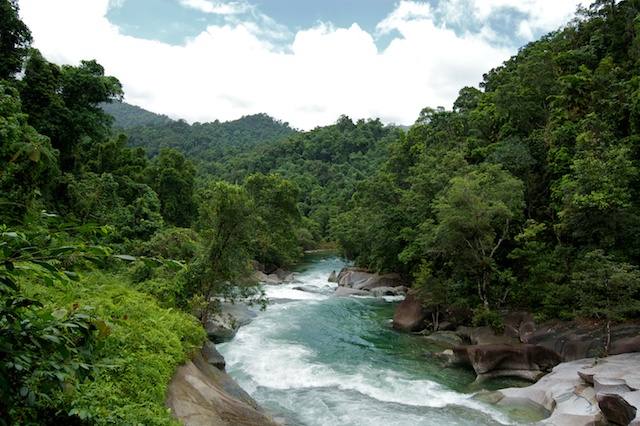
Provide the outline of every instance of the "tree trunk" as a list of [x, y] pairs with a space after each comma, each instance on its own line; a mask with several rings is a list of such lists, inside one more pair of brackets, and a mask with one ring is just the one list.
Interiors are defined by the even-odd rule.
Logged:
[[611, 329], [610, 325], [612, 321], [608, 320], [605, 326], [605, 346], [604, 348], [605, 352], [604, 356], [609, 356], [610, 352], [611, 340]]

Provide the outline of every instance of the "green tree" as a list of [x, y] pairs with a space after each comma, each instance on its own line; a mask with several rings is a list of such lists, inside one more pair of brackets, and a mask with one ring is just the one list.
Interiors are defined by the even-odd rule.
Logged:
[[205, 247], [199, 257], [190, 268], [187, 278], [187, 291], [194, 296], [199, 297], [203, 304], [199, 317], [204, 323], [220, 298], [229, 297], [233, 298], [237, 289], [251, 291], [254, 287], [245, 285], [252, 270], [250, 252], [251, 238], [255, 230], [255, 214], [251, 197], [243, 187], [222, 182], [217, 182], [209, 185], [200, 195], [201, 199], [198, 225], [201, 231]]
[[45, 414], [51, 407], [53, 393], [59, 390], [63, 391], [97, 372], [96, 364], [99, 358], [99, 338], [109, 333], [109, 328], [104, 321], [92, 316], [90, 311], [58, 309], [53, 311], [44, 309], [41, 301], [25, 297], [20, 284], [39, 279], [51, 287], [59, 283], [66, 285], [79, 279], [75, 273], [65, 268], [72, 258], [89, 260], [100, 263], [110, 252], [102, 247], [68, 243], [69, 232], [94, 232], [102, 229], [63, 224], [53, 215], [44, 214], [40, 221], [35, 221], [25, 230], [18, 230], [0, 224], [0, 424], [9, 425], [14, 420], [25, 424], [30, 422], [41, 423]]
[[453, 278], [445, 276], [444, 270], [434, 271], [431, 264], [423, 260], [414, 276], [413, 289], [426, 307], [431, 311], [432, 321], [432, 326], [434, 331], [438, 330], [441, 317], [444, 312], [453, 302], [454, 294], [453, 287]]
[[53, 149], [48, 138], [38, 133], [34, 128], [27, 124], [27, 116], [21, 112], [20, 99], [16, 90], [0, 82], [0, 137], [2, 141], [0, 145], [0, 218], [3, 223], [21, 222], [29, 208], [34, 208], [43, 191], [54, 179], [59, 173], [57, 165], [57, 151]]
[[635, 233], [629, 234], [629, 228], [634, 228], [638, 222], [634, 200], [636, 194], [633, 183], [638, 179], [638, 172], [630, 157], [630, 150], [623, 146], [598, 145], [598, 137], [589, 131], [579, 136], [583, 149], [576, 153], [570, 168], [570, 173], [563, 176], [554, 187], [554, 196], [557, 201], [559, 222], [556, 227], [561, 236], [568, 237], [571, 242], [589, 247], [611, 250], [621, 247], [638, 250], [633, 240]]
[[254, 174], [245, 179], [244, 186], [252, 200], [258, 225], [252, 238], [253, 252], [256, 260], [266, 263], [273, 263], [284, 266], [294, 262], [302, 257], [302, 251], [298, 237], [298, 230], [301, 225], [301, 215], [297, 204], [299, 197], [299, 188], [294, 182], [286, 180], [275, 174], [264, 175], [260, 174]]
[[640, 272], [636, 266], [623, 262], [619, 262], [602, 250], [598, 249], [586, 254], [582, 260], [577, 266], [572, 278], [572, 282], [579, 296], [580, 304], [579, 313], [590, 317], [606, 320], [606, 332], [605, 353], [609, 354], [610, 344], [610, 326], [612, 322], [618, 322], [630, 317], [635, 317], [640, 311]]
[[100, 106], [101, 103], [121, 99], [123, 95], [121, 84], [115, 77], [104, 75], [104, 68], [94, 60], [81, 62], [80, 66], [65, 65], [61, 67], [48, 63], [37, 51], [33, 50], [27, 62], [23, 82], [19, 85], [21, 97], [26, 100], [23, 111], [33, 118], [30, 122], [40, 133], [50, 137], [53, 147], [59, 150], [61, 155], [61, 166], [64, 171], [73, 171], [81, 164], [82, 154], [88, 150], [91, 144], [105, 141], [110, 136], [112, 117], [104, 112]]
[[[148, 185], [136, 182], [125, 176], [117, 177], [110, 173], [97, 174], [89, 172], [80, 175], [66, 174], [65, 181], [67, 188], [66, 195], [67, 213], [74, 216], [83, 223], [102, 223], [113, 226], [115, 230], [108, 238], [113, 243], [121, 243], [130, 240], [147, 240], [159, 229], [164, 225], [160, 211], [160, 202], [157, 195]], [[134, 247], [127, 247], [128, 251]]]
[[30, 31], [27, 26], [23, 23], [19, 16], [19, 9], [17, 0], [0, 0], [0, 80], [8, 80], [13, 78], [23, 67], [23, 61], [27, 54], [28, 48], [30, 46], [32, 39]]
[[191, 161], [186, 159], [183, 154], [178, 151], [166, 148], [161, 150], [153, 165], [145, 170], [146, 179], [148, 183], [157, 193], [161, 203], [161, 212], [165, 221], [172, 225], [182, 227], [189, 227], [196, 213], [196, 206], [193, 198], [195, 187], [196, 168]]
[[489, 310], [494, 299], [491, 292], [491, 282], [499, 277], [499, 266], [496, 261], [498, 251], [509, 236], [509, 232], [512, 221], [520, 216], [524, 206], [522, 182], [505, 171], [499, 166], [489, 166], [474, 170], [465, 175], [453, 178], [443, 194], [434, 200], [434, 209], [436, 216], [436, 221], [433, 226], [432, 245], [428, 250], [433, 253], [442, 255], [450, 262], [454, 262], [461, 276], [475, 280], [480, 299], [485, 309]]

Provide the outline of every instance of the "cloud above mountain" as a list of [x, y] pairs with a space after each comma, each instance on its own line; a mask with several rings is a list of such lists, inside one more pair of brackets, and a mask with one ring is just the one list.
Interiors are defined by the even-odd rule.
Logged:
[[192, 122], [225, 121], [262, 111], [301, 129], [330, 124], [343, 114], [356, 118], [380, 118], [386, 123], [411, 124], [424, 107], [451, 106], [463, 86], [478, 86], [483, 74], [515, 54], [522, 45], [561, 26], [571, 18], [579, 2], [540, 0], [448, 0], [432, 1], [346, 0], [334, 1], [264, 0], [263, 4], [246, 0], [179, 0], [148, 3], [142, 0], [19, 0], [20, 14], [33, 33], [35, 45], [50, 61], [77, 65], [81, 59], [95, 59], [123, 83], [126, 101], [153, 111]]

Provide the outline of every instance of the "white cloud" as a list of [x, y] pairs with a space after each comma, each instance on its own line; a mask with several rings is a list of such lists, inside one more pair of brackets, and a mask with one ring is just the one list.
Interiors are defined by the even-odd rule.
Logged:
[[[212, 26], [180, 47], [126, 36], [104, 18], [112, 0], [20, 0], [21, 15], [33, 33], [35, 44], [49, 60], [59, 63], [78, 64], [81, 59], [97, 59], [105, 68], [107, 74], [116, 76], [123, 84], [127, 101], [153, 111], [189, 121], [234, 120], [244, 115], [265, 112], [302, 130], [333, 123], [342, 113], [355, 118], [380, 118], [385, 122], [408, 124], [414, 122], [423, 106], [451, 108], [460, 88], [467, 85], [477, 86], [484, 73], [508, 59], [519, 47], [495, 42], [500, 36], [487, 25], [478, 32], [457, 33], [442, 23], [436, 24], [434, 8], [425, 3], [402, 0], [390, 15], [377, 26], [381, 34], [401, 34], [383, 50], [378, 50], [372, 36], [355, 24], [348, 29], [322, 24], [290, 34], [290, 44], [284, 47], [279, 44], [284, 38], [275, 22], [253, 12], [254, 21]], [[477, 8], [478, 15], [495, 10], [483, 5], [485, 0], [449, 0], [440, 4], [440, 12], [448, 5], [466, 4]], [[487, 0], [492, 8], [501, 8], [508, 4], [531, 11], [535, 9], [533, 0], [521, 0], [518, 4], [504, 0]], [[519, 26], [521, 33], [531, 32], [541, 25], [532, 11], [532, 18]], [[189, 0], [191, 6], [212, 10], [223, 3]], [[552, 4], [546, 0], [538, 0], [535, 5]], [[450, 14], [451, 22], [459, 17]]]
[[250, 10], [252, 7], [245, 2], [228, 2], [222, 1], [200, 0], [179, 0], [181, 5], [207, 13], [222, 15], [234, 15], [244, 13]]
[[521, 30], [523, 36], [532, 34], [530, 30], [544, 30], [549, 31], [554, 30], [566, 23], [573, 15], [579, 3], [578, 1], [558, 0], [465, 0], [470, 3], [470, 7], [474, 9], [479, 19], [486, 19], [498, 11], [503, 10], [513, 10], [525, 14], [527, 17], [520, 26]]
[[124, 4], [126, 0], [109, 0], [108, 7], [110, 9], [112, 9], [121, 8]]

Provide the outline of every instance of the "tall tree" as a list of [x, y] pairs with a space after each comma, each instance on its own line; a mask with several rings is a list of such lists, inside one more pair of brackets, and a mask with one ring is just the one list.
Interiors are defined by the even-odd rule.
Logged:
[[103, 142], [110, 136], [112, 117], [104, 112], [99, 104], [122, 98], [123, 92], [120, 82], [114, 77], [104, 75], [104, 68], [94, 60], [81, 62], [80, 66], [65, 65], [61, 67], [48, 63], [35, 49], [28, 59], [23, 80], [19, 87], [21, 96], [26, 100], [23, 111], [34, 118], [30, 123], [40, 132], [50, 137], [53, 145], [61, 153], [61, 165], [64, 171], [74, 171], [79, 164], [83, 149], [82, 144]]
[[253, 239], [254, 252], [257, 260], [282, 265], [287, 265], [299, 259], [303, 254], [298, 239], [297, 231], [301, 224], [301, 216], [297, 204], [299, 197], [299, 188], [294, 182], [286, 180], [275, 174], [266, 175], [254, 174], [245, 179], [244, 186], [248, 193], [252, 197], [256, 215], [259, 225], [256, 230]]
[[23, 67], [23, 62], [32, 41], [31, 32], [20, 18], [18, 13], [19, 9], [17, 0], [0, 0], [0, 79], [8, 80], [13, 78]]
[[202, 299], [203, 304], [200, 317], [203, 322], [207, 319], [209, 313], [212, 308], [213, 297], [228, 295], [232, 290], [234, 284], [239, 284], [248, 277], [251, 270], [250, 257], [250, 246], [251, 236], [255, 228], [254, 211], [253, 204], [248, 193], [243, 187], [222, 182], [210, 184], [200, 195], [202, 199], [199, 211], [199, 226], [207, 244], [198, 261], [192, 268], [188, 282], [188, 291]]
[[145, 171], [148, 184], [156, 191], [161, 202], [163, 218], [171, 225], [183, 227], [189, 227], [194, 219], [196, 211], [196, 207], [193, 197], [195, 186], [196, 169], [192, 162], [186, 159], [181, 152], [166, 148], [161, 150], [153, 165]]
[[443, 194], [434, 200], [434, 210], [436, 214], [436, 221], [432, 229], [432, 246], [428, 249], [434, 254], [439, 254], [445, 257], [447, 261], [455, 263], [458, 274], [463, 278], [472, 279], [476, 283], [478, 294], [485, 309], [489, 310], [493, 301], [491, 291], [491, 281], [495, 280], [500, 270], [496, 260], [498, 251], [509, 236], [509, 231], [514, 219], [521, 215], [524, 206], [523, 183], [498, 166], [480, 167], [466, 175], [453, 178]]
[[15, 220], [20, 221], [29, 208], [37, 208], [36, 201], [43, 191], [59, 173], [57, 162], [57, 153], [52, 147], [48, 138], [40, 134], [31, 126], [27, 124], [27, 116], [21, 112], [20, 99], [16, 90], [0, 82], [0, 135], [1, 139], [0, 150], [0, 222], [9, 223]]

